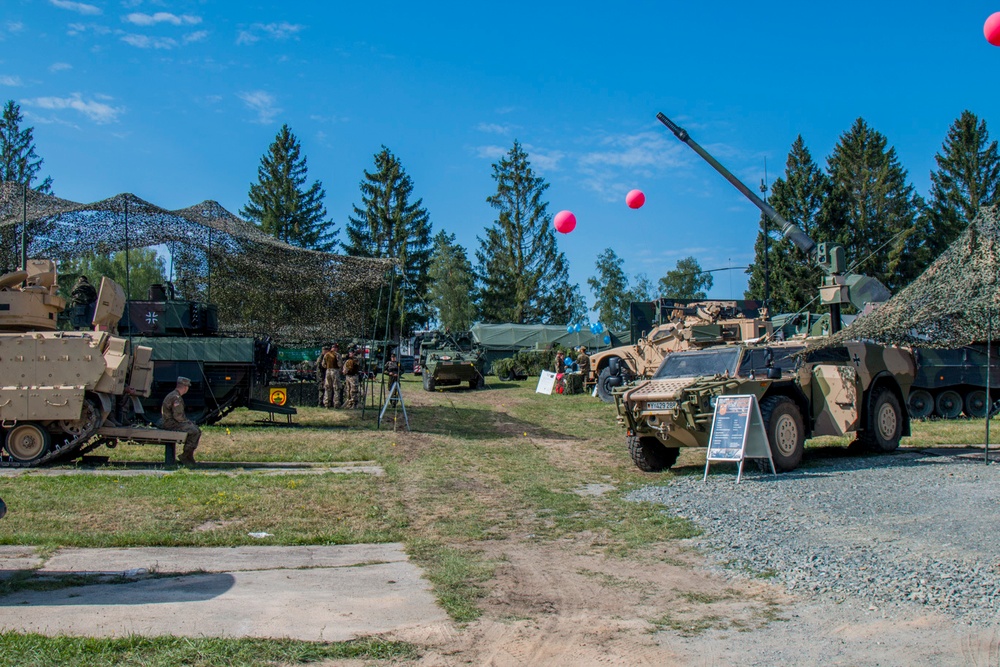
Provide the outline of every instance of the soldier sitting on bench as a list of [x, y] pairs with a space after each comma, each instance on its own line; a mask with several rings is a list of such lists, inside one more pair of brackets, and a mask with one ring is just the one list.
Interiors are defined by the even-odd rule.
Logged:
[[179, 463], [186, 465], [195, 465], [194, 453], [199, 443], [201, 431], [197, 425], [187, 418], [183, 398], [189, 389], [192, 382], [187, 378], [180, 375], [177, 379], [176, 388], [165, 397], [161, 409], [161, 428], [167, 430], [180, 431], [188, 434], [184, 445], [183, 452], [178, 458]]

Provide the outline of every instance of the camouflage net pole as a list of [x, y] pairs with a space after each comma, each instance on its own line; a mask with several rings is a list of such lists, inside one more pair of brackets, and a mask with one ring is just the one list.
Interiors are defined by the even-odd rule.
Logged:
[[[1000, 206], [982, 207], [976, 218], [956, 241], [912, 283], [873, 312], [858, 319], [839, 333], [815, 345], [813, 350], [850, 340], [869, 340], [885, 345], [955, 349], [986, 341], [989, 356], [993, 338], [993, 318], [1000, 301], [998, 274], [1000, 270]], [[986, 416], [986, 462], [989, 456], [989, 424], [993, 405], [988, 375], [986, 391], [989, 407]], [[987, 374], [990, 361], [987, 355]]]
[[[26, 196], [19, 183], [0, 183], [0, 268], [10, 271], [17, 265], [16, 234], [22, 226], [29, 240], [29, 255], [64, 260], [94, 253], [104, 254], [136, 248], [167, 246], [174, 264], [179, 295], [187, 299], [207, 301], [209, 284], [213, 301], [217, 304], [221, 330], [246, 335], [268, 335], [282, 345], [311, 345], [337, 338], [365, 338], [373, 293], [385, 285], [395, 260], [350, 257], [299, 248], [280, 242], [211, 200], [174, 211], [163, 209], [128, 193], [85, 205], [28, 190]], [[124, 224], [127, 209], [127, 232]]]

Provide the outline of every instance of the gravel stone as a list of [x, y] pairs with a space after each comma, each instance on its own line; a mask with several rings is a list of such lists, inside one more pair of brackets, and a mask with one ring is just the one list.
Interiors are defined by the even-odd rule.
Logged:
[[1000, 618], [1000, 464], [985, 465], [981, 460], [909, 450], [885, 455], [807, 461], [810, 467], [775, 476], [758, 472], [751, 461], [745, 466], [743, 480], [737, 485], [734, 465], [714, 464], [706, 483], [701, 474], [676, 476], [666, 485], [645, 487], [629, 493], [628, 500], [666, 504], [670, 512], [694, 521], [704, 532], [696, 541], [708, 547], [717, 565], [774, 578], [792, 592], [830, 597], [839, 603], [852, 598], [860, 606], [882, 610], [898, 605], [914, 605], [944, 613], [968, 624], [996, 623]]

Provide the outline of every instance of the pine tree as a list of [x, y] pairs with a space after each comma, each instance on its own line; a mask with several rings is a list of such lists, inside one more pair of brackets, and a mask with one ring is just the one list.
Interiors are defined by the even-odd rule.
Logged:
[[932, 231], [927, 240], [931, 259], [935, 258], [950, 245], [977, 215], [979, 207], [1000, 204], [1000, 158], [997, 141], [990, 142], [985, 121], [966, 109], [951, 126], [940, 151], [935, 157], [938, 169], [931, 173], [931, 200], [927, 208], [928, 222]]
[[475, 318], [474, 288], [475, 278], [465, 250], [461, 245], [457, 244], [455, 235], [441, 231], [434, 237], [434, 248], [428, 271], [430, 284], [428, 302], [436, 312], [436, 319], [444, 329], [454, 331], [464, 331], [470, 328]]
[[426, 305], [428, 290], [428, 273], [432, 248], [431, 224], [428, 212], [422, 206], [422, 199], [412, 200], [413, 184], [398, 158], [384, 145], [374, 157], [375, 168], [373, 172], [365, 171], [361, 186], [362, 206], [354, 206], [354, 214], [346, 225], [347, 243], [343, 246], [347, 254], [360, 257], [391, 258], [398, 260], [403, 279], [394, 293], [392, 304], [393, 335], [408, 333], [413, 327], [427, 324], [431, 315]]
[[842, 135], [828, 160], [828, 171], [831, 182], [830, 194], [824, 201], [818, 233], [822, 240], [839, 242], [845, 247], [848, 264], [859, 272], [878, 278], [893, 292], [907, 284], [925, 268], [930, 258], [924, 243], [927, 233], [925, 225], [916, 217], [922, 203], [907, 180], [907, 171], [900, 165], [894, 148], [889, 147], [886, 137], [873, 129], [859, 117], [850, 130]]
[[267, 152], [262, 156], [258, 170], [258, 183], [251, 184], [248, 195], [249, 202], [240, 212], [242, 216], [254, 222], [265, 232], [290, 245], [322, 251], [333, 251], [337, 233], [332, 222], [325, 219], [327, 214], [323, 201], [325, 194], [319, 179], [307, 187], [307, 159], [301, 153], [300, 143], [286, 123], [279, 131]]
[[[761, 215], [761, 227], [768, 232], [768, 257], [769, 309], [771, 313], [796, 312], [814, 301], [822, 280], [822, 273], [815, 261], [782, 236], [774, 222]], [[820, 211], [830, 182], [813, 160], [800, 134], [793, 143], [786, 161], [785, 177], [777, 179], [772, 185], [769, 203], [784, 218], [798, 226], [815, 241], [825, 240], [816, 238]], [[746, 272], [750, 275], [746, 298], [764, 301], [764, 237], [761, 231], [755, 244], [755, 260]]]
[[595, 299], [594, 307], [598, 314], [599, 321], [609, 329], [617, 331], [628, 329], [630, 321], [629, 316], [629, 304], [632, 299], [628, 277], [623, 268], [623, 261], [611, 248], [607, 248], [597, 257], [596, 264], [597, 274], [587, 280]]
[[566, 323], [579, 316], [579, 286], [569, 284], [567, 261], [564, 254], [558, 250], [546, 203], [542, 198], [549, 185], [531, 169], [527, 154], [516, 140], [510, 151], [493, 165], [493, 178], [497, 184], [497, 192], [486, 199], [498, 212], [498, 217], [479, 240], [477, 278], [480, 289], [479, 308], [483, 321], [521, 323]]
[[20, 125], [23, 119], [19, 106], [12, 100], [7, 100], [0, 123], [0, 181], [7, 181], [29, 186], [42, 193], [51, 194], [52, 177], [46, 177], [39, 185], [33, 186], [44, 161], [36, 155], [32, 126], [21, 130]]
[[659, 281], [659, 295], [664, 298], [687, 299], [705, 299], [708, 290], [712, 287], [714, 280], [710, 273], [703, 272], [700, 265], [695, 257], [690, 256], [678, 261], [674, 269], [670, 270]]

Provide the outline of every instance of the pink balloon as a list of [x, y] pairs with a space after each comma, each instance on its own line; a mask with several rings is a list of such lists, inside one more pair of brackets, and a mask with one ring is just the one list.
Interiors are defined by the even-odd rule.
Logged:
[[554, 225], [556, 230], [561, 233], [566, 234], [570, 233], [575, 229], [577, 221], [575, 215], [571, 212], [567, 210], [563, 210], [556, 214], [554, 218]]
[[634, 189], [626, 194], [626, 203], [630, 208], [635, 209], [642, 207], [645, 202], [645, 196], [643, 192], [637, 189]]
[[997, 12], [988, 17], [984, 25], [984, 35], [989, 43], [995, 46], [1000, 46], [1000, 12]]

